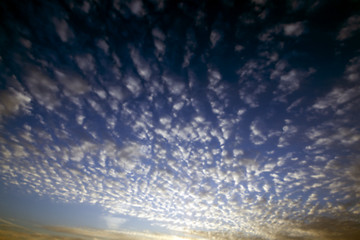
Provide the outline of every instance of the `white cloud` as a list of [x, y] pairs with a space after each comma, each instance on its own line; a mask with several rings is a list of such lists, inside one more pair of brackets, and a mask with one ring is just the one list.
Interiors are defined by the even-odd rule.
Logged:
[[113, 129], [114, 129], [116, 125], [117, 119], [115, 116], [111, 117], [106, 119], [108, 126], [108, 128]]
[[279, 82], [278, 88], [276, 91], [272, 92], [277, 95], [274, 99], [275, 101], [286, 102], [287, 102], [286, 97], [291, 94], [295, 91], [299, 89], [301, 83], [304, 79], [312, 74], [316, 71], [315, 69], [311, 68], [310, 67], [308, 71], [298, 70], [293, 69], [286, 73], [285, 69], [287, 65], [285, 62], [280, 62], [276, 65], [276, 69], [272, 72], [271, 76], [272, 80], [274, 78], [280, 77]]
[[163, 39], [164, 41], [166, 37], [164, 33], [158, 28], [154, 28], [153, 30], [152, 28], [152, 33], [153, 37], [159, 39], [163, 41]]
[[[360, 133], [354, 128], [348, 128], [348, 127], [333, 123], [331, 124], [328, 123], [321, 125], [317, 128], [311, 128], [306, 132], [306, 136], [313, 141], [312, 147], [316, 149], [316, 147], [323, 146], [331, 146], [335, 144], [340, 144], [344, 146], [350, 146], [356, 143], [360, 140]], [[328, 125], [332, 126], [331, 130]]]
[[[241, 99], [252, 108], [259, 107], [258, 96], [265, 92], [267, 88], [266, 84], [262, 81], [262, 77], [260, 73], [261, 67], [257, 61], [250, 60], [240, 69], [236, 72], [239, 76], [239, 94]], [[250, 79], [253, 81], [246, 81]]]
[[67, 72], [66, 73], [59, 71], [55, 71], [56, 75], [58, 79], [64, 86], [68, 95], [79, 95], [84, 94], [87, 92], [91, 89], [89, 85], [86, 81], [81, 78], [81, 76], [75, 73], [71, 73]]
[[19, 41], [24, 47], [30, 49], [32, 46], [32, 42], [29, 40], [24, 38], [20, 38]]
[[58, 97], [57, 94], [59, 90], [57, 84], [46, 75], [40, 71], [41, 70], [34, 67], [28, 72], [26, 79], [26, 83], [29, 88], [31, 94], [34, 96], [38, 103], [46, 107], [47, 109], [52, 110], [57, 106], [61, 105]]
[[130, 77], [130, 76], [125, 79], [125, 84], [126, 86], [135, 97], [137, 97], [141, 94], [142, 90], [142, 86], [140, 80], [134, 77]]
[[287, 61], [281, 60], [280, 60], [276, 63], [275, 68], [272, 72], [270, 76], [271, 79], [275, 79], [281, 76], [282, 75], [284, 75], [285, 71], [288, 66], [288, 65]]
[[183, 93], [184, 93], [185, 88], [185, 84], [179, 80], [174, 79], [174, 78], [175, 77], [171, 76], [164, 75], [162, 78], [163, 80], [166, 84], [170, 92], [175, 95], [179, 95]]
[[294, 22], [296, 23], [285, 24], [283, 25], [284, 33], [286, 36], [297, 37], [303, 34], [305, 29], [304, 23], [302, 22]]
[[96, 101], [90, 98], [88, 98], [87, 101], [90, 105], [95, 111], [96, 112], [101, 116], [104, 118], [106, 117], [106, 112], [105, 114], [104, 110], [99, 103], [99, 102]]
[[265, 136], [260, 128], [260, 121], [258, 120], [254, 120], [250, 125], [250, 129], [251, 131], [250, 136], [250, 140], [256, 145], [260, 145], [265, 143], [267, 139], [267, 137]]
[[[124, 100], [126, 95], [126, 94], [123, 88], [119, 86], [112, 86], [108, 88], [108, 91], [110, 95], [111, 96], [120, 101]], [[100, 91], [100, 97], [104, 95], [103, 94], [102, 95]]]
[[186, 37], [186, 41], [184, 58], [182, 66], [183, 68], [187, 67], [190, 63], [191, 58], [194, 56], [194, 50], [195, 50], [197, 46], [196, 38], [194, 35], [194, 31], [189, 31], [193, 29], [190, 29], [187, 33]]
[[268, 29], [262, 33], [258, 35], [259, 40], [265, 42], [270, 42], [274, 40], [274, 36], [280, 33], [283, 27], [280, 26], [282, 25], [277, 25], [273, 27]]
[[109, 46], [107, 42], [103, 39], [99, 39], [97, 42], [97, 46], [104, 51], [105, 54], [108, 54], [109, 52]]
[[165, 126], [170, 124], [172, 120], [171, 119], [170, 117], [161, 117], [160, 120], [159, 120], [162, 125], [166, 125]]
[[283, 126], [281, 136], [280, 134], [279, 140], [277, 146], [277, 147], [281, 148], [290, 145], [289, 140], [289, 138], [293, 137], [296, 132], [297, 134], [298, 129], [296, 126], [292, 125], [290, 120], [286, 119], [285, 120], [286, 124]]
[[344, 104], [357, 97], [360, 95], [360, 87], [356, 87], [348, 89], [341, 88], [339, 87], [335, 87], [332, 91], [325, 96], [321, 98], [320, 97], [312, 107], [313, 109], [318, 110], [323, 110], [327, 108], [331, 108], [335, 110], [340, 107], [340, 105]]
[[28, 113], [30, 111], [31, 107], [30, 103], [31, 101], [31, 97], [26, 94], [25, 92], [14, 90], [16, 89], [10, 88], [8, 90], [4, 90], [0, 91], [0, 121], [3, 116], [11, 116], [19, 113], [22, 112]]
[[182, 109], [184, 105], [184, 102], [178, 102], [174, 104], [173, 107], [174, 110], [178, 111]]
[[67, 22], [65, 19], [61, 19], [53, 18], [52, 21], [55, 26], [56, 30], [57, 33], [62, 41], [65, 42], [69, 41], [70, 39], [74, 37], [74, 34], [70, 27], [69, 27]]
[[[346, 79], [351, 82], [355, 82], [360, 80], [360, 57], [355, 57], [350, 60], [348, 65], [346, 66], [345, 75]], [[359, 24], [360, 26], [360, 23]]]
[[[274, 40], [274, 37], [282, 33], [286, 36], [293, 37], [298, 37], [304, 33], [305, 31], [305, 26], [304, 22], [297, 22], [285, 24], [279, 24], [272, 27], [268, 29], [262, 33], [258, 35], [259, 40], [265, 42], [270, 42]], [[266, 12], [263, 12], [263, 17], [266, 17]]]
[[339, 32], [337, 38], [337, 40], [342, 41], [347, 40], [345, 39], [351, 38], [354, 34], [356, 32], [359, 30], [360, 30], [360, 17], [359, 15], [356, 15], [349, 17], [346, 22], [343, 26], [341, 30]]
[[89, 54], [84, 54], [86, 55], [79, 55], [75, 56], [75, 60], [78, 66], [84, 73], [91, 72], [95, 71], [95, 66], [93, 56]]
[[244, 46], [237, 44], [234, 49], [236, 52], [241, 52], [244, 48]]
[[222, 36], [220, 32], [216, 30], [213, 30], [210, 35], [211, 48], [214, 48], [220, 40], [221, 40]]
[[[252, 108], [255, 108], [259, 106], [258, 95], [266, 91], [266, 86], [262, 84], [259, 84], [254, 90], [252, 88], [254, 87], [245, 87], [240, 89], [239, 92], [240, 98], [247, 104]], [[250, 92], [252, 89], [253, 91], [254, 92]]]
[[123, 218], [111, 216], [103, 216], [102, 218], [105, 222], [108, 229], [115, 230], [119, 230], [122, 225], [127, 222], [127, 220]]
[[267, 163], [269, 164], [265, 164], [264, 167], [263, 171], [266, 172], [270, 172], [275, 168], [277, 164], [275, 163]]
[[292, 159], [290, 158], [294, 155], [293, 154], [292, 152], [288, 152], [285, 156], [278, 157], [277, 166], [278, 166], [280, 167], [284, 165], [287, 160]]
[[293, 111], [291, 110], [299, 106], [300, 104], [303, 100], [303, 98], [300, 98], [296, 100], [289, 105], [286, 110], [287, 110], [287, 112]]
[[155, 53], [158, 59], [161, 60], [162, 60], [162, 56], [164, 55], [166, 50], [166, 46], [164, 42], [166, 38], [165, 34], [158, 28], [154, 28], [152, 31], [153, 39], [156, 50]]
[[102, 99], [106, 99], [107, 95], [105, 90], [101, 89], [95, 89], [94, 92]]
[[83, 115], [77, 115], [76, 118], [77, 123], [80, 125], [82, 125], [85, 118], [85, 116]]
[[299, 88], [300, 84], [300, 80], [298, 74], [296, 70], [291, 70], [291, 71], [287, 73], [287, 74], [280, 77], [280, 82], [278, 88], [283, 91], [288, 93], [289, 94], [293, 92]]
[[97, 145], [91, 142], [87, 141], [82, 141], [79, 145], [75, 145], [70, 147], [70, 159], [74, 161], [79, 162], [85, 159], [86, 156], [93, 155], [97, 153], [98, 147]]
[[130, 9], [133, 14], [139, 17], [143, 17], [146, 13], [145, 9], [143, 8], [143, 4], [142, 0], [132, 0], [128, 5]]
[[151, 70], [150, 66], [149, 66], [140, 54], [138, 50], [137, 50], [133, 47], [132, 46], [130, 52], [132, 60], [136, 68], [138, 73], [143, 79], [148, 80], [150, 79], [152, 73]]

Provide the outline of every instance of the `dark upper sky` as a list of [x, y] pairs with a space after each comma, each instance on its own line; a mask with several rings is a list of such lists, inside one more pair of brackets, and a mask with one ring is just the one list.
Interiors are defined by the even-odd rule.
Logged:
[[[100, 227], [104, 229], [142, 231], [178, 231], [198, 239], [220, 234], [225, 239], [230, 236], [258, 239], [354, 239], [360, 235], [360, 127], [360, 1], [272, 1], [268, 0], [236, 1], [140, 1], [15, 1], [5, 0], [0, 2], [0, 180], [0, 216], [5, 222], [34, 221], [42, 225]], [[53, 215], [60, 216], [55, 222]]]

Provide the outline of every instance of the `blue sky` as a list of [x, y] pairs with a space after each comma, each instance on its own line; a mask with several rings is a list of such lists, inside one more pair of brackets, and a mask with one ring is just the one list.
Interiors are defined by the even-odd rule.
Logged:
[[360, 193], [359, 130], [360, 78], [359, 36], [360, 28], [360, 7], [356, 1], [284, 1], [276, 2], [263, 0], [243, 1], [117, 1], [33, 1], [15, 2], [5, 1], [1, 2], [0, 55], [0, 159], [1, 220], [6, 222], [68, 233], [72, 227], [82, 236], [88, 237], [95, 232], [84, 234], [82, 228], [138, 232], [158, 232], [196, 239], [205, 239], [217, 236], [222, 239], [243, 238], [256, 239], [333, 239], [338, 235], [347, 240], [359, 235]]

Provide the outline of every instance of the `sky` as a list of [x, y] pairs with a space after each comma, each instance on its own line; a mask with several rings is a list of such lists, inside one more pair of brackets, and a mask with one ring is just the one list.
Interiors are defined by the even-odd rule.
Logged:
[[16, 1], [2, 0], [0, 7], [0, 237], [35, 239], [119, 239], [208, 239], [306, 240], [355, 239], [360, 237], [360, 2], [355, 0], [334, 1], [330, 0], [307, 1], [297, 0], [280, 1], [262, 0], [240, 1], [231, 0], [197, 1], [133, 0], [95, 1], [81, 0], [23, 0]]

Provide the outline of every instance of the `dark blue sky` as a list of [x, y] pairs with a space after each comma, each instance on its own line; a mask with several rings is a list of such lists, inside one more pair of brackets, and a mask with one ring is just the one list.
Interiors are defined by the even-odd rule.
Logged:
[[360, 131], [359, 127], [360, 85], [360, 5], [358, 1], [272, 1], [268, 0], [238, 1], [194, 1], [116, 0], [109, 1], [1, 1], [0, 6], [0, 189], [2, 197], [0, 219], [16, 222], [32, 221], [40, 225], [75, 227], [97, 227], [103, 229], [141, 231], [176, 231], [199, 238], [222, 233], [225, 240], [229, 235], [253, 239], [333, 239], [336, 235], [349, 240], [359, 235], [360, 193]]

